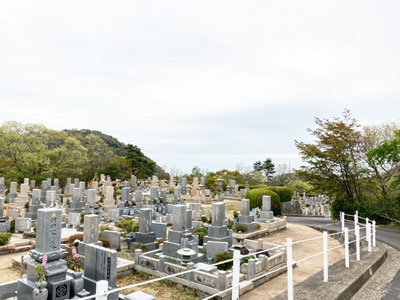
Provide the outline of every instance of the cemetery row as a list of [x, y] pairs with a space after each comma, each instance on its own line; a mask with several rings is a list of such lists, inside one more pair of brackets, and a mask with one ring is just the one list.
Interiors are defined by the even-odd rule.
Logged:
[[[241, 265], [242, 280], [247, 280], [278, 266], [285, 264], [285, 249], [276, 249], [275, 245], [264, 243], [256, 238], [286, 228], [286, 219], [273, 217], [270, 196], [263, 196], [261, 210], [250, 210], [250, 200], [240, 198], [248, 189], [240, 190], [232, 180], [225, 191], [221, 188], [221, 193], [214, 196], [205, 187], [203, 179], [194, 178], [192, 185], [188, 185], [182, 176], [176, 185], [172, 177], [168, 184], [154, 177], [139, 183], [133, 175], [130, 182], [113, 181], [102, 174], [100, 182], [90, 183], [86, 189], [86, 182], [68, 179], [64, 189], [60, 188], [57, 179], [43, 181], [39, 190], [34, 182], [26, 179], [17, 194], [17, 183], [11, 183], [9, 192], [5, 195], [4, 180], [0, 178], [0, 212], [2, 216], [0, 230], [10, 231], [11, 223], [15, 222], [15, 231], [30, 237], [36, 231], [35, 249], [30, 251], [30, 257], [26, 262], [28, 275], [17, 282], [12, 293], [17, 293], [19, 299], [65, 299], [85, 297], [94, 293], [98, 280], [108, 280], [110, 290], [116, 287], [118, 253], [121, 249], [121, 232], [113, 229], [118, 224], [125, 229], [124, 240], [128, 249], [132, 251], [135, 269], [157, 276], [172, 274], [189, 269], [201, 268], [180, 279], [180, 283], [209, 294], [225, 289], [231, 285], [232, 275], [229, 265], [219, 269], [211, 264], [221, 259], [228, 259], [235, 248], [244, 254], [259, 253]], [[224, 198], [237, 199], [241, 206], [240, 214], [235, 213], [232, 220], [227, 218]], [[84, 232], [72, 245], [61, 245], [61, 231]], [[126, 296], [116, 293], [109, 295], [108, 299], [140, 299], [143, 295], [136, 293]]]

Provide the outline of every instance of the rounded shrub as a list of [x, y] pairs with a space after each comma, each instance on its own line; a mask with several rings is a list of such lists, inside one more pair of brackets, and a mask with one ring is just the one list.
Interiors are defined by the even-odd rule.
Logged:
[[291, 201], [292, 197], [292, 193], [290, 189], [288, 187], [278, 186], [276, 187], [269, 187], [269, 189], [278, 194], [280, 197], [281, 202], [284, 202]]
[[10, 240], [12, 234], [8, 232], [4, 232], [6, 233], [0, 233], [0, 246], [8, 244], [8, 243]]
[[197, 228], [196, 229], [195, 234], [199, 235], [198, 236], [198, 243], [199, 245], [203, 245], [203, 240], [204, 236], [208, 235], [208, 229], [204, 227], [199, 227]]
[[250, 208], [262, 207], [262, 196], [265, 195], [271, 196], [271, 208], [274, 213], [274, 215], [281, 215], [281, 203], [280, 196], [276, 193], [272, 191], [268, 188], [256, 188], [258, 189], [253, 189], [248, 191], [246, 195], [246, 198], [250, 200]]
[[[230, 253], [228, 252], [224, 252], [222, 253], [218, 253], [214, 259], [213, 258], [213, 263], [223, 262], [223, 261], [232, 259], [233, 257], [234, 256]], [[220, 270], [222, 270], [226, 271], [231, 269], [233, 264], [232, 260], [228, 262], [223, 264], [221, 264], [216, 267]]]

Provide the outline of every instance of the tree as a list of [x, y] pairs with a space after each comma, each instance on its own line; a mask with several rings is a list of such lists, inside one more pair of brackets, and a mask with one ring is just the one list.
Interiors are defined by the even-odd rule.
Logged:
[[140, 176], [149, 176], [153, 175], [154, 172], [156, 167], [156, 164], [144, 155], [139, 147], [128, 144], [126, 147], [126, 154], [125, 158], [128, 163], [130, 168], [133, 175]]
[[253, 164], [253, 167], [255, 171], [263, 171], [266, 177], [266, 180], [267, 182], [272, 179], [272, 176], [275, 172], [275, 166], [272, 162], [271, 158], [267, 158], [264, 162], [258, 161]]
[[198, 166], [194, 166], [192, 169], [191, 173], [192, 177], [196, 177], [199, 178], [203, 176], [203, 174], [201, 172], [200, 168]]
[[360, 148], [360, 140], [361, 134], [356, 120], [352, 118], [349, 110], [345, 110], [341, 118], [334, 118], [334, 120], [315, 118], [317, 129], [307, 129], [318, 140], [313, 144], [308, 144], [303, 142], [295, 141], [296, 146], [299, 150], [303, 160], [307, 165], [300, 168], [297, 173], [301, 177], [312, 184], [319, 191], [325, 193], [334, 198], [347, 200], [350, 209], [354, 209], [361, 199], [361, 181], [366, 172], [362, 166], [361, 159], [362, 152]]
[[380, 192], [378, 195], [380, 201], [376, 210], [384, 217], [400, 224], [400, 192], [399, 188], [400, 182], [400, 130], [395, 130], [393, 139], [383, 141], [376, 147], [371, 149], [366, 155], [369, 166], [372, 168], [376, 182]]

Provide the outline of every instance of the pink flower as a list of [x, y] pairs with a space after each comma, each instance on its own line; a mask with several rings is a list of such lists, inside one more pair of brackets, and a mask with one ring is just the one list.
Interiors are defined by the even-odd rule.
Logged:
[[49, 256], [45, 255], [43, 257], [42, 263], [42, 267], [45, 268], [46, 268], [47, 261], [48, 257]]
[[75, 248], [72, 248], [72, 256], [75, 257], [77, 256], [77, 253]]

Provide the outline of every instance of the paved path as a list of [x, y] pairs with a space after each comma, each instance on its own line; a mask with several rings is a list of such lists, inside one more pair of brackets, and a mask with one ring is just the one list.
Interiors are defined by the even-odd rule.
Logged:
[[[329, 228], [336, 229], [340, 229], [340, 223], [334, 221], [328, 220], [322, 217], [296, 217], [288, 216], [287, 219], [289, 223], [294, 223], [307, 225], [318, 226], [322, 228], [329, 229]], [[385, 243], [396, 249], [400, 251], [400, 231], [398, 230], [382, 227], [376, 227], [377, 232], [376, 239], [381, 242]], [[400, 299], [400, 269], [393, 279], [386, 294], [381, 300], [385, 300]], [[345, 224], [350, 230], [354, 227], [350, 224]]]

